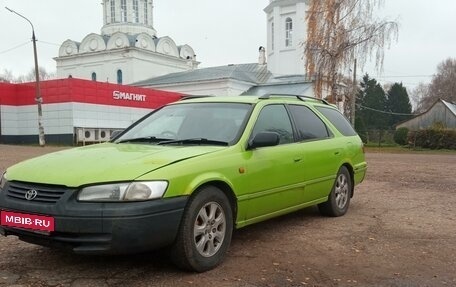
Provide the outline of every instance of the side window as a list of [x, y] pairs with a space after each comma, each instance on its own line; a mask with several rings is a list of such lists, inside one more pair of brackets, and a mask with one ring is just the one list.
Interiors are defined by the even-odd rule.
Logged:
[[147, 0], [143, 0], [144, 4], [143, 2], [144, 12], [144, 24], [147, 25], [148, 25], [148, 3], [147, 3], [148, 1]]
[[279, 134], [280, 140], [280, 144], [290, 143], [294, 141], [293, 136], [293, 132], [292, 127], [289, 116], [286, 109], [283, 105], [268, 105], [262, 109], [255, 125], [252, 134], [253, 138], [257, 133], [262, 132], [275, 132]]
[[293, 43], [293, 22], [291, 18], [289, 16], [287, 19], [286, 17], [285, 28], [286, 28], [285, 35], [285, 46], [287, 47], [291, 47]]
[[275, 34], [274, 27], [274, 22], [271, 22], [271, 51], [275, 50], [274, 49], [274, 45], [275, 37], [274, 32]]
[[133, 0], [133, 4], [134, 18], [134, 23], [139, 23], [139, 5], [138, 0]]
[[122, 70], [118, 69], [120, 70], [117, 70], [117, 84], [122, 84], [123, 82], [123, 75]]
[[321, 107], [317, 107], [317, 110], [323, 114], [337, 129], [339, 132], [345, 136], [354, 136], [358, 134], [356, 132], [353, 128], [347, 119], [337, 110], [330, 108]]
[[116, 8], [115, 4], [116, 5], [115, 1], [111, 1], [111, 23], [115, 23], [116, 22], [116, 18], [115, 16], [116, 12]]
[[290, 105], [289, 108], [293, 117], [295, 121], [299, 136], [301, 141], [302, 140], [321, 139], [328, 138], [329, 134], [326, 126], [322, 120], [313, 112], [305, 106], [297, 105]]
[[126, 0], [122, 0], [121, 3], [121, 15], [122, 15], [121, 17], [123, 22], [127, 22], [127, 7]]

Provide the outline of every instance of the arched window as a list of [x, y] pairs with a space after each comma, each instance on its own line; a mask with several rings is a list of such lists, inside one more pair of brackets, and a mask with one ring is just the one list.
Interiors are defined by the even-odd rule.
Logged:
[[97, 76], [95, 72], [94, 71], [91, 75], [91, 77], [92, 81], [96, 81], [97, 80]]
[[133, 5], [134, 17], [134, 21], [135, 23], [139, 23], [139, 7], [138, 0], [133, 0]]
[[143, 1], [144, 3], [144, 24], [147, 25], [148, 25], [148, 5], [147, 1], [149, 0], [145, 0]]
[[123, 22], [127, 22], [127, 7], [126, 0], [121, 0], [121, 15], [122, 15], [121, 17]]
[[292, 39], [293, 29], [293, 22], [291, 18], [289, 17], [287, 17], [285, 23], [285, 46], [287, 47], [291, 47], [293, 43]]
[[123, 75], [122, 70], [118, 69], [120, 70], [117, 70], [117, 84], [122, 84], [123, 82]]
[[74, 77], [70, 74], [68, 77], [70, 79]]
[[115, 12], [116, 14], [115, 0], [111, 0], [110, 5], [111, 3], [111, 23], [115, 23], [116, 21]]

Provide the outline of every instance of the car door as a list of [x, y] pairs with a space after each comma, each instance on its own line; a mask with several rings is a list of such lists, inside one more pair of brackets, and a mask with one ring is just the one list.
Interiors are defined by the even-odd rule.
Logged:
[[343, 150], [337, 143], [337, 141], [326, 125], [311, 109], [303, 105], [289, 105], [288, 108], [296, 127], [300, 150], [299, 152], [303, 166], [301, 170], [301, 180], [305, 183], [304, 202], [310, 202], [321, 199], [328, 196], [334, 182], [338, 169]]
[[246, 151], [244, 154], [244, 158], [246, 165], [246, 172], [243, 179], [247, 181], [248, 193], [242, 196], [241, 199], [247, 199], [247, 220], [271, 216], [273, 213], [295, 205], [302, 201], [302, 191], [299, 185], [302, 166], [300, 148], [295, 142], [293, 129], [288, 112], [284, 105], [272, 104], [264, 107], [259, 114], [250, 137], [252, 139], [257, 133], [266, 131], [279, 133], [280, 143], [276, 146], [264, 147]]

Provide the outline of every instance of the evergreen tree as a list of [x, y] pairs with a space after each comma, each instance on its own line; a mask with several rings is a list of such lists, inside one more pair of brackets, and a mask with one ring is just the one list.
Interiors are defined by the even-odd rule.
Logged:
[[[409, 96], [405, 87], [400, 83], [395, 83], [389, 90], [387, 96], [387, 105], [388, 111], [393, 113], [412, 114], [412, 107]], [[406, 115], [396, 115], [393, 114], [389, 116], [390, 120], [389, 124], [392, 128], [395, 124], [408, 119], [412, 116]]]
[[388, 128], [389, 124], [389, 115], [381, 112], [387, 110], [387, 97], [382, 87], [375, 79], [371, 79], [367, 73], [361, 83], [361, 88], [357, 96], [356, 122], [354, 127], [360, 132], [364, 132], [359, 129], [365, 129], [369, 130], [378, 129], [383, 130]]

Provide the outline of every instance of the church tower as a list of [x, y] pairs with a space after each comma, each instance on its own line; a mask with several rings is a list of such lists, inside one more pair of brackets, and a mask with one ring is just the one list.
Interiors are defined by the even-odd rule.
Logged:
[[116, 32], [122, 32], [128, 34], [134, 34], [145, 33], [156, 37], [156, 32], [153, 27], [153, 0], [103, 0], [102, 4], [103, 6], [103, 19], [104, 25], [101, 31], [102, 35], [111, 35]]
[[121, 84], [130, 84], [154, 77], [177, 72], [192, 70], [198, 67], [194, 50], [188, 44], [176, 45], [173, 39], [167, 36], [159, 37], [153, 26], [153, 0], [102, 0], [103, 18], [103, 26], [100, 34], [94, 33], [89, 34], [80, 41], [66, 40], [60, 47], [58, 57], [54, 58], [57, 63], [57, 78], [64, 78], [70, 77]]
[[308, 6], [308, 0], [269, 0], [269, 5], [263, 10], [267, 15], [267, 42], [268, 70], [272, 72], [275, 76], [298, 75], [305, 75], [305, 70], [304, 48], [303, 45], [306, 38], [307, 29], [306, 18], [306, 13]]

